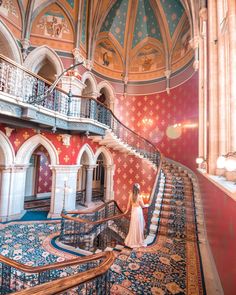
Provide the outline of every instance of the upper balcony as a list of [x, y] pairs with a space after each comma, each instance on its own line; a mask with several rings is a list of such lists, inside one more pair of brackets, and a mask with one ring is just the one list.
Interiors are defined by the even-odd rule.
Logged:
[[109, 142], [112, 132], [112, 140], [117, 140], [120, 145], [132, 154], [138, 153], [139, 156], [146, 158], [151, 161], [154, 165], [158, 165], [160, 157], [160, 153], [154, 145], [121, 123], [111, 110], [94, 98], [74, 95], [69, 91], [69, 93], [56, 86], [52, 91], [48, 92], [51, 83], [1, 55], [0, 56], [0, 122], [13, 127], [32, 128], [45, 130], [51, 132], [55, 132], [71, 134], [84, 134], [94, 136], [98, 136], [102, 139], [106, 139], [106, 134], [109, 134]]

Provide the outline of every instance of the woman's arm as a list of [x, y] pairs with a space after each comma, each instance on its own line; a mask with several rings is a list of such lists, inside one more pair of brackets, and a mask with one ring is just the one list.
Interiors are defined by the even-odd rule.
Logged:
[[149, 204], [144, 204], [142, 196], [140, 194], [139, 199], [139, 203], [142, 208], [150, 207], [149, 206]]

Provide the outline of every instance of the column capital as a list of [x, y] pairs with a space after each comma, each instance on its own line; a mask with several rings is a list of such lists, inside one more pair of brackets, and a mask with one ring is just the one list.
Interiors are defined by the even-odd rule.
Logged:
[[58, 173], [64, 173], [77, 172], [81, 167], [81, 165], [50, 165], [50, 169], [56, 171]]
[[207, 8], [205, 7], [203, 8], [201, 8], [199, 12], [199, 15], [200, 19], [203, 19], [201, 20], [206, 21], [208, 18], [207, 12]]
[[86, 169], [87, 170], [92, 170], [98, 166], [97, 164], [93, 165], [83, 165]]

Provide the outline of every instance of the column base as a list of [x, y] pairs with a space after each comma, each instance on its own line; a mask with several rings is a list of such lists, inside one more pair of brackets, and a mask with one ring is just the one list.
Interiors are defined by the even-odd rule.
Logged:
[[57, 213], [49, 212], [47, 216], [47, 218], [56, 219], [60, 219], [61, 217], [61, 213]]
[[14, 214], [13, 215], [5, 216], [0, 217], [0, 222], [8, 222], [21, 219], [24, 215], [26, 212], [26, 210], [24, 210], [20, 213]]

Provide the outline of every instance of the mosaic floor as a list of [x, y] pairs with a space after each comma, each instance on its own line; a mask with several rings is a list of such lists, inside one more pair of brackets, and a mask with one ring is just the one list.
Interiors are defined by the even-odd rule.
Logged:
[[[158, 295], [171, 294], [175, 294], [179, 295], [186, 294], [205, 294], [196, 235], [195, 221], [193, 207], [193, 201], [190, 182], [186, 177], [178, 178], [180, 179], [177, 183], [175, 178], [169, 176], [167, 171], [167, 180], [162, 206], [161, 216], [157, 239], [154, 245], [146, 248], [142, 248], [134, 250], [125, 249], [120, 253], [117, 254], [117, 259], [112, 267], [114, 284], [111, 291], [113, 295], [120, 294], [124, 295], [129, 294], [154, 294]], [[51, 239], [59, 234], [60, 224], [58, 220], [49, 220], [45, 221], [29, 221], [13, 222], [5, 224], [0, 224], [0, 254], [13, 259], [30, 266], [35, 266], [48, 264], [74, 258], [75, 256], [71, 254], [63, 252], [52, 247], [51, 243]]]

